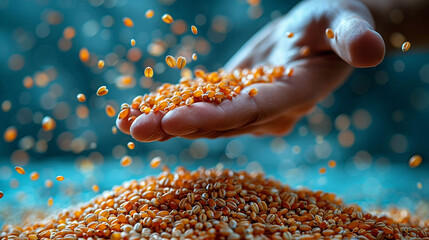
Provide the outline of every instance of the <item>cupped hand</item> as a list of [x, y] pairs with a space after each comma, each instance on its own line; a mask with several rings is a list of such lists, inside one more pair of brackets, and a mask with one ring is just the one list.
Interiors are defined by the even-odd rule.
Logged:
[[[378, 65], [384, 59], [385, 47], [382, 37], [374, 29], [374, 22], [368, 9], [357, 0], [314, 0], [301, 2], [285, 16], [268, 24], [247, 42], [225, 66], [226, 71], [238, 68], [250, 68], [254, 66], [267, 64], [274, 66], [283, 65], [294, 69], [292, 76], [285, 76], [272, 83], [253, 84], [232, 100], [225, 100], [219, 104], [200, 102], [187, 106], [179, 107], [166, 113], [162, 112], [143, 114], [133, 109], [130, 114], [137, 117], [132, 123], [126, 119], [116, 120], [120, 130], [141, 142], [164, 141], [174, 137], [179, 137], [192, 139], [224, 137], [242, 134], [263, 135], [261, 134], [280, 135], [287, 134], [298, 120], [312, 109], [322, 99], [345, 81], [354, 67], [370, 67]], [[327, 28], [334, 30], [334, 38], [329, 38], [324, 34]], [[258, 95], [251, 97], [246, 93], [252, 88], [258, 89]], [[288, 32], [295, 33], [292, 38], [287, 37]]]

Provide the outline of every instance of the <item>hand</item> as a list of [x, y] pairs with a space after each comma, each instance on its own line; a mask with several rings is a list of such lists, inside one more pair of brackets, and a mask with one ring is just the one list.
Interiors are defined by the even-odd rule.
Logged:
[[[139, 110], [132, 110], [131, 115], [138, 116], [132, 124], [126, 120], [118, 120], [117, 124], [121, 131], [131, 134], [136, 140], [145, 142], [156, 141], [164, 141], [176, 136], [188, 139], [225, 137], [241, 134], [251, 134], [260, 135], [264, 134], [281, 135], [288, 133], [299, 119], [311, 110], [322, 99], [343, 83], [351, 73], [352, 67], [370, 67], [378, 65], [384, 57], [385, 47], [382, 37], [373, 30], [374, 23], [370, 12], [363, 4], [356, 0], [315, 0], [301, 2], [285, 16], [267, 25], [246, 43], [228, 63], [224, 69], [229, 70], [237, 68], [250, 68], [256, 65], [267, 64], [275, 66], [280, 65], [293, 68], [295, 73], [290, 77], [285, 76], [272, 83], [253, 84], [231, 101], [226, 100], [219, 104], [199, 102], [187, 107], [180, 107], [166, 113], [160, 112], [140, 115]], [[326, 28], [332, 28], [336, 36], [330, 40], [325, 34]], [[258, 94], [250, 98], [247, 93], [251, 88], [258, 88]], [[300, 53], [303, 47], [307, 47], [311, 50], [307, 56]], [[294, 32], [294, 37], [290, 38], [286, 37], [286, 32]]]

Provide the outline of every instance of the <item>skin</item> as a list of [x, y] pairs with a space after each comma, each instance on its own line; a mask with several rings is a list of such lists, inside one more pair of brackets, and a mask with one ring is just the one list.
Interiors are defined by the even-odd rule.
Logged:
[[[370, 0], [367, 6], [356, 0], [315, 0], [301, 2], [282, 18], [268, 24], [254, 36], [239, 50], [225, 66], [226, 71], [238, 68], [250, 68], [256, 65], [266, 64], [293, 67], [295, 73], [290, 77], [286, 76], [270, 84], [255, 84], [247, 88], [232, 101], [224, 101], [218, 104], [200, 102], [187, 107], [180, 107], [166, 113], [161, 112], [145, 114], [133, 109], [130, 115], [138, 117], [132, 123], [125, 119], [116, 121], [119, 129], [141, 142], [164, 141], [176, 136], [189, 139], [227, 137], [243, 134], [264, 135], [285, 135], [291, 130], [297, 121], [314, 108], [317, 103], [337, 88], [348, 78], [353, 68], [375, 67], [383, 60], [386, 48], [382, 35], [375, 31], [375, 23], [371, 13], [378, 12], [380, 17], [389, 13], [381, 11], [379, 5], [370, 6]], [[326, 28], [332, 28], [335, 34], [334, 40], [327, 38], [325, 34]], [[310, 54], [306, 56], [300, 55], [300, 49], [305, 46], [310, 47]], [[258, 94], [250, 98], [247, 93], [252, 87], [258, 89]], [[294, 32], [294, 38], [286, 38], [286, 32]]]

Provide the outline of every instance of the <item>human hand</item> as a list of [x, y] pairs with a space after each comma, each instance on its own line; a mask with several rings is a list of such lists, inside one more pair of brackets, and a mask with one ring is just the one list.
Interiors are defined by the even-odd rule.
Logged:
[[[225, 67], [226, 71], [238, 68], [248, 68], [258, 65], [268, 64], [275, 66], [281, 65], [294, 68], [292, 77], [285, 76], [271, 83], [254, 84], [246, 89], [231, 101], [226, 100], [218, 104], [202, 102], [195, 103], [190, 106], [179, 107], [166, 113], [162, 112], [143, 114], [133, 108], [129, 115], [138, 117], [132, 122], [126, 119], [116, 120], [120, 130], [143, 142], [164, 141], [176, 136], [188, 139], [225, 137], [242, 134], [260, 135], [264, 134], [283, 135], [290, 131], [296, 122], [313, 108], [318, 102], [344, 82], [350, 74], [353, 67], [372, 67], [380, 63], [384, 57], [385, 47], [382, 37], [373, 30], [374, 23], [369, 11], [363, 4], [356, 0], [315, 0], [301, 2], [285, 16], [267, 25], [246, 43], [229, 62]], [[333, 39], [327, 38], [324, 31], [331, 27], [336, 35]], [[246, 93], [252, 88], [258, 89], [258, 95], [250, 97]], [[294, 32], [294, 37], [290, 38], [286, 37], [286, 32]], [[308, 54], [302, 54], [303, 47], [310, 50]]]

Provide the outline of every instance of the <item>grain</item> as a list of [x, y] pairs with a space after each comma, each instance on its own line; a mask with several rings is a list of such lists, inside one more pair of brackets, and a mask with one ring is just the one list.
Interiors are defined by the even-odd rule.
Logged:
[[309, 55], [310, 53], [310, 48], [307, 46], [303, 46], [300, 50], [300, 55], [304, 57]]
[[47, 205], [48, 207], [52, 207], [54, 202], [53, 203], [53, 199], [51, 196], [48, 200]]
[[107, 94], [108, 92], [108, 90], [106, 86], [102, 86], [98, 88], [97, 93], [96, 91], [97, 96], [103, 96]]
[[161, 162], [161, 158], [160, 157], [156, 157], [152, 159], [150, 163], [150, 165], [152, 168], [156, 168], [159, 167], [159, 166]]
[[198, 32], [198, 30], [196, 26], [192, 25], [191, 28], [192, 33], [196, 35]]
[[135, 46], [136, 43], [135, 39], [131, 39], [130, 43], [132, 45], [130, 46]]
[[149, 19], [153, 17], [154, 15], [154, 11], [152, 9], [148, 9], [145, 13], [145, 17]]
[[197, 59], [197, 54], [195, 53], [192, 54], [192, 58], [195, 62]]
[[121, 158], [120, 162], [121, 166], [125, 167], [129, 166], [132, 162], [132, 158], [130, 156], [126, 155], [125, 156]]
[[34, 181], [38, 180], [40, 176], [38, 172], [33, 172], [30, 174], [30, 178], [33, 182]]
[[331, 28], [327, 28], [325, 31], [326, 36], [330, 39], [333, 39], [334, 37], [334, 32]]
[[81, 48], [79, 52], [79, 57], [82, 62], [84, 62], [84, 63], [89, 61], [90, 55], [90, 54], [87, 48]]
[[94, 192], [98, 192], [99, 190], [99, 186], [97, 185], [92, 185], [92, 189]]
[[113, 106], [112, 106], [108, 104], [107, 106], [106, 104], [105, 111], [108, 117], [114, 117], [116, 115], [116, 111]]
[[83, 94], [81, 93], [77, 95], [77, 100], [80, 102], [85, 102], [86, 100], [86, 96]]
[[294, 37], [294, 33], [292, 32], [286, 32], [286, 34], [285, 34], [287, 38], [291, 38]]
[[248, 92], [249, 97], [250, 96], [254, 96], [257, 95], [258, 91], [257, 89], [253, 88]]
[[165, 60], [167, 64], [170, 68], [175, 68], [176, 66], [176, 61], [174, 57], [170, 55], [167, 55]]
[[144, 71], [145, 78], [146, 77], [153, 77], [153, 73], [154, 75], [153, 70], [151, 67], [146, 67]]
[[42, 120], [42, 127], [44, 131], [51, 131], [55, 129], [56, 125], [56, 123], [54, 119], [48, 116], [45, 116]]
[[15, 140], [18, 134], [17, 129], [13, 126], [11, 126], [6, 129], [4, 133], [3, 138], [5, 142], [11, 142]]
[[64, 181], [65, 179], [65, 177], [63, 176], [57, 176], [56, 179], [58, 181]]
[[409, 162], [409, 166], [412, 168], [415, 168], [419, 166], [422, 162], [422, 157], [419, 155], [414, 155], [410, 158]]
[[174, 20], [173, 19], [171, 15], [169, 14], [164, 14], [162, 17], [162, 21], [166, 22], [165, 23], [169, 24], [173, 23]]
[[406, 43], [405, 41], [402, 45], [402, 51], [405, 52], [409, 50], [411, 46], [411, 44], [408, 40]]
[[133, 150], [135, 147], [135, 143], [133, 142], [128, 142], [127, 147], [131, 150]]
[[104, 60], [99, 60], [97, 64], [98, 68], [100, 69], [104, 68], [105, 64]]
[[[40, 239], [77, 239], [159, 239], [163, 238], [188, 239], [427, 239], [429, 232], [429, 222], [413, 217], [398, 210], [393, 210], [390, 215], [382, 214], [372, 214], [364, 212], [357, 205], [347, 206], [333, 194], [305, 189], [295, 190], [271, 178], [266, 179], [262, 173], [249, 173], [245, 171], [234, 172], [230, 170], [208, 169], [200, 168], [196, 171], [189, 171], [180, 166], [174, 173], [167, 170], [156, 176], [151, 176], [141, 180], [131, 180], [99, 195], [89, 201], [64, 210], [52, 217], [20, 226], [4, 225], [0, 232], [1, 239], [23, 239], [21, 233], [25, 233], [25, 239], [35, 240]], [[53, 206], [53, 199], [49, 197], [48, 206]]]
[[183, 69], [186, 65], [186, 59], [184, 57], [180, 56], [179, 58], [178, 56], [177, 62], [176, 64], [179, 69]]
[[46, 188], [50, 188], [54, 185], [53, 184], [52, 180], [48, 179], [46, 180], [45, 181], [45, 186]]
[[323, 167], [319, 169], [319, 173], [321, 174], [325, 174], [326, 173], [326, 169], [327, 168]]
[[25, 173], [24, 167], [23, 169], [21, 166], [16, 166], [15, 169], [18, 174], [24, 175]]
[[337, 163], [335, 162], [337, 161], [331, 160], [328, 161], [328, 166], [331, 168], [335, 168]]
[[124, 25], [127, 27], [129, 27], [129, 28], [134, 26], [134, 24], [132, 20], [128, 17], [124, 17], [122, 20]]

